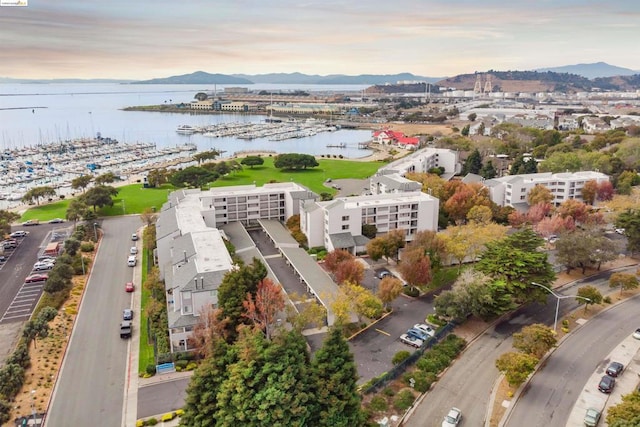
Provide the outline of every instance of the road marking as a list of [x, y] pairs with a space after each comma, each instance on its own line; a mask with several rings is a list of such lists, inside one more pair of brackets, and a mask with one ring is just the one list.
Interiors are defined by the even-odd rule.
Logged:
[[376, 328], [375, 330], [380, 333], [384, 334], [388, 336], [390, 336], [390, 334], [382, 330]]

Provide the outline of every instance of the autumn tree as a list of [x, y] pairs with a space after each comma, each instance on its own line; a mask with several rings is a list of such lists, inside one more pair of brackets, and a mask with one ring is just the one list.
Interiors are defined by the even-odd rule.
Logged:
[[470, 222], [474, 222], [478, 224], [485, 225], [492, 221], [493, 215], [491, 208], [482, 205], [480, 206], [475, 206], [470, 209], [467, 214], [467, 220]]
[[585, 304], [585, 314], [589, 305], [599, 304], [603, 301], [603, 297], [599, 290], [596, 287], [589, 285], [578, 288], [577, 295], [581, 298], [576, 298], [576, 302], [580, 305]]
[[574, 199], [568, 199], [561, 204], [555, 211], [562, 217], [572, 217], [575, 223], [583, 223], [587, 222], [590, 210], [588, 206], [584, 203]]
[[398, 267], [398, 270], [402, 276], [403, 279], [409, 284], [423, 289], [427, 287], [432, 280], [431, 267], [431, 262], [428, 254], [421, 248], [413, 248], [410, 250], [405, 250], [403, 253], [402, 259]]
[[361, 317], [365, 317], [370, 319], [374, 319], [380, 317], [383, 311], [383, 306], [382, 301], [367, 289], [355, 283], [345, 282], [340, 287], [338, 296], [334, 301], [333, 310], [336, 317], [341, 317], [341, 323], [345, 323], [349, 318], [350, 313], [354, 313]]
[[364, 268], [362, 264], [356, 259], [351, 259], [340, 262], [337, 267], [335, 273], [336, 282], [339, 284], [346, 282], [356, 283], [358, 284], [362, 283], [364, 276]]
[[[419, 182], [422, 184], [422, 192], [433, 195], [432, 196], [442, 200], [443, 198], [445, 186], [448, 182], [436, 174], [422, 173], [411, 172], [406, 174], [407, 179]], [[451, 196], [449, 195], [447, 198]]]
[[547, 217], [541, 220], [541, 221], [534, 225], [534, 229], [541, 235], [547, 237], [575, 230], [575, 223], [572, 217], [562, 217], [559, 215], [552, 215], [551, 217]]
[[401, 281], [394, 277], [385, 277], [379, 282], [377, 295], [386, 306], [401, 294], [403, 286]]
[[251, 320], [257, 326], [264, 331], [267, 339], [270, 340], [277, 316], [284, 308], [284, 299], [280, 285], [276, 284], [268, 278], [264, 278], [258, 284], [254, 302], [254, 297], [251, 293], [247, 293], [246, 300], [242, 302], [245, 310], [244, 316]]
[[432, 268], [436, 270], [447, 256], [445, 241], [435, 231], [427, 230], [422, 230], [414, 234], [414, 238], [407, 245], [405, 251], [410, 251], [417, 248], [421, 249], [430, 259]]
[[608, 201], [612, 199], [614, 194], [614, 190], [613, 185], [610, 181], [603, 181], [598, 185], [597, 194], [597, 199], [601, 201]]
[[487, 188], [477, 183], [465, 184], [458, 186], [453, 194], [446, 201], [443, 206], [450, 219], [457, 224], [464, 222], [469, 212], [473, 207], [480, 206], [485, 206], [490, 208], [492, 203]]
[[582, 198], [585, 203], [591, 205], [595, 203], [597, 197], [598, 189], [598, 185], [597, 181], [593, 180], [588, 180], [590, 181], [585, 182], [581, 191]]
[[622, 296], [622, 292], [627, 290], [636, 289], [639, 285], [638, 279], [634, 274], [619, 272], [611, 274], [609, 281], [609, 288], [620, 288], [620, 293]]
[[622, 397], [622, 402], [609, 407], [607, 411], [606, 424], [612, 427], [617, 427], [636, 426], [640, 425], [640, 391], [635, 391]]
[[504, 374], [510, 386], [515, 387], [520, 386], [535, 369], [538, 362], [538, 359], [534, 356], [527, 354], [516, 352], [509, 352], [501, 355], [496, 361], [496, 368]]
[[539, 203], [550, 203], [554, 200], [554, 196], [548, 188], [540, 184], [536, 184], [529, 192], [527, 195], [527, 200], [530, 205], [535, 205]]
[[211, 357], [216, 351], [215, 346], [219, 345], [225, 334], [225, 329], [224, 320], [221, 320], [221, 316], [220, 309], [213, 308], [211, 305], [201, 310], [198, 317], [198, 321], [194, 328], [190, 338], [191, 343], [195, 348], [198, 354], [203, 357]]
[[342, 249], [337, 249], [330, 252], [325, 256], [324, 261], [324, 265], [330, 273], [335, 273], [337, 269], [339, 264], [344, 261], [350, 261], [355, 259], [355, 256], [350, 252], [346, 250]]
[[326, 308], [315, 299], [309, 301], [306, 296], [302, 296], [295, 293], [288, 293], [288, 297], [292, 304], [285, 304], [285, 310], [287, 314], [287, 320], [294, 330], [301, 331], [310, 327], [314, 327], [319, 328], [325, 325], [327, 316]]
[[542, 358], [548, 351], [556, 345], [557, 341], [555, 331], [543, 324], [533, 324], [522, 328], [521, 332], [513, 334], [513, 347], [518, 350], [526, 354], [531, 355], [538, 359]]
[[398, 251], [405, 246], [405, 232], [400, 229], [394, 229], [384, 235], [375, 238], [369, 241], [366, 247], [367, 253], [372, 260], [376, 261], [384, 257], [384, 258], [398, 260]]
[[484, 225], [473, 223], [469, 224], [449, 227], [440, 234], [446, 246], [446, 251], [448, 256], [459, 262], [460, 267], [465, 260], [475, 260], [485, 249], [485, 245], [494, 240], [499, 239], [506, 234], [506, 227], [491, 223]]
[[547, 218], [553, 207], [548, 203], [541, 202], [530, 206], [530, 207], [526, 214], [526, 222], [529, 224], [534, 225], [538, 223], [544, 219]]

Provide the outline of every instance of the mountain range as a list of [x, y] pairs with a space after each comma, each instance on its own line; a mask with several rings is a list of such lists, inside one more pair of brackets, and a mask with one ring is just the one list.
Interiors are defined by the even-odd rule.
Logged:
[[351, 75], [333, 74], [324, 76], [298, 73], [277, 73], [250, 75], [246, 74], [213, 74], [202, 71], [197, 71], [193, 73], [147, 80], [74, 79], [22, 79], [0, 78], [0, 83], [123, 83], [146, 84], [235, 84], [240, 85], [263, 84], [354, 85], [374, 85], [395, 84], [401, 81], [418, 81], [447, 86], [452, 86], [451, 82], [466, 80], [465, 76], [474, 76], [481, 74], [501, 73], [504, 77], [506, 72], [510, 77], [505, 80], [516, 80], [516, 75], [532, 77], [531, 73], [538, 73], [547, 80], [567, 81], [567, 76], [575, 76], [575, 80], [584, 79], [588, 81], [594, 80], [593, 84], [582, 82], [577, 86], [584, 88], [601, 85], [598, 80], [621, 76], [632, 76], [640, 72], [602, 62], [595, 63], [568, 65], [559, 67], [547, 68], [542, 68], [530, 71], [509, 71], [497, 72], [492, 70], [485, 72], [476, 72], [472, 74], [463, 74], [449, 78], [420, 76], [409, 73], [405, 73], [378, 75], [371, 74]]

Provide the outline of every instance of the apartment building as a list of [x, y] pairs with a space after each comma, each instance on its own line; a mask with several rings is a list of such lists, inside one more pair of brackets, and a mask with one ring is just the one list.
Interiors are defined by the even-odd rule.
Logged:
[[592, 171], [579, 171], [581, 172], [554, 173], [548, 172], [542, 173], [505, 176], [484, 181], [483, 183], [489, 190], [491, 199], [500, 206], [511, 206], [519, 210], [527, 211], [528, 207], [527, 194], [537, 185], [541, 185], [549, 189], [554, 197], [553, 204], [557, 206], [567, 200], [572, 199], [582, 201], [582, 189], [585, 183], [593, 180], [599, 183], [610, 180], [608, 176], [600, 172]]
[[300, 215], [301, 230], [307, 237], [310, 247], [324, 246], [329, 252], [338, 249], [344, 249], [356, 253], [364, 251], [369, 239], [362, 235], [362, 228], [365, 223], [376, 227], [378, 234], [384, 234], [395, 229], [405, 230], [407, 242], [411, 240], [418, 231], [427, 230], [437, 231], [437, 226], [439, 207], [439, 199], [418, 191], [414, 192], [375, 194], [366, 196], [342, 197], [326, 202], [308, 201], [303, 204]]

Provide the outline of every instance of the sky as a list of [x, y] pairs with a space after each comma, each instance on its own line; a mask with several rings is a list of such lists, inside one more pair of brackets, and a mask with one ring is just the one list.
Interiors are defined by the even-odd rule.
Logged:
[[[45, 79], [76, 78], [147, 79], [202, 71], [225, 74], [301, 73], [323, 75], [393, 74], [407, 72], [426, 77], [441, 77], [492, 70], [525, 70], [600, 61], [640, 71], [640, 0], [628, 0], [310, 0], [21, 0], [28, 5], [20, 7], [0, 6], [0, 77]], [[18, 0], [0, 0], [2, 6]]]

